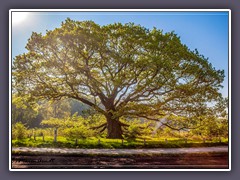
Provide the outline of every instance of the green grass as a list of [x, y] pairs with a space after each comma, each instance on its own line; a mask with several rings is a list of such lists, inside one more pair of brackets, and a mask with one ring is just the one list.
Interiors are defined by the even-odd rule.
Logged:
[[124, 140], [123, 144], [122, 145], [122, 140], [118, 139], [110, 139], [100, 138], [100, 144], [98, 138], [78, 139], [78, 143], [76, 144], [74, 139], [69, 139], [62, 137], [58, 137], [56, 143], [53, 142], [53, 137], [47, 136], [46, 135], [44, 142], [42, 138], [43, 137], [36, 137], [36, 141], [32, 138], [28, 138], [19, 140], [12, 140], [12, 146], [15, 147], [40, 147], [63, 148], [82, 148], [86, 149], [97, 148], [102, 149], [100, 148], [113, 149], [122, 149], [127, 148], [131, 149], [152, 148], [172, 148], [195, 147], [205, 147], [220, 146], [224, 146], [228, 145], [228, 140], [223, 138], [221, 143], [216, 139], [211, 140], [213, 141], [206, 141], [204, 144], [203, 141], [197, 140], [188, 140], [187, 143], [183, 139], [173, 138], [168, 138], [168, 142], [166, 144], [165, 139], [166, 138], [145, 138], [145, 142], [144, 144], [144, 139], [138, 139], [130, 141]]

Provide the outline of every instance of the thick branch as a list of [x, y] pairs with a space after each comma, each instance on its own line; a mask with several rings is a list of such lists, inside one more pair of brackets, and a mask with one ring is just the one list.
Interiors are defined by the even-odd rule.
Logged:
[[92, 107], [99, 112], [103, 114], [106, 114], [106, 112], [95, 104], [85, 99], [78, 96], [76, 97], [77, 96], [68, 95], [68, 97], [70, 97], [74, 99], [76, 99], [90, 106], [91, 107]]
[[101, 128], [107, 126], [107, 123], [105, 123], [98, 126], [89, 128], [92, 129], [93, 129], [93, 130]]

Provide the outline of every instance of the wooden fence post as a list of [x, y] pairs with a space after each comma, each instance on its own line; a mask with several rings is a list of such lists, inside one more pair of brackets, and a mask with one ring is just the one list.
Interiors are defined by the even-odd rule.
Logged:
[[54, 131], [54, 142], [57, 142], [57, 128], [55, 128]]
[[219, 137], [219, 141], [221, 144], [221, 137]]
[[32, 129], [31, 137], [30, 138], [33, 136], [34, 136], [34, 130]]
[[36, 132], [34, 132], [34, 141], [36, 141]]

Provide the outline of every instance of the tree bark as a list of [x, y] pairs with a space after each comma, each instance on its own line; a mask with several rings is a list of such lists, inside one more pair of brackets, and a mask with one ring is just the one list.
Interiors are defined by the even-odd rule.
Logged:
[[113, 117], [109, 115], [110, 116], [105, 117], [107, 118], [107, 138], [112, 139], [123, 139], [122, 133], [123, 134], [121, 127], [121, 124], [118, 118], [113, 118]]

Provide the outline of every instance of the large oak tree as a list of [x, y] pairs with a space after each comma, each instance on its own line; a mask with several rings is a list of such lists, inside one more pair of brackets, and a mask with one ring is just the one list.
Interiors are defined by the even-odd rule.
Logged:
[[156, 28], [150, 30], [138, 25], [131, 23], [124, 24], [118, 23], [101, 26], [91, 21], [74, 21], [68, 18], [60, 27], [50, 31], [47, 31], [45, 35], [33, 32], [26, 46], [28, 52], [15, 57], [13, 68], [13, 85], [15, 90], [21, 95], [29, 95], [33, 99], [59, 99], [63, 97], [73, 98], [88, 105], [106, 117], [106, 123], [98, 127], [101, 128], [107, 128], [108, 134], [108, 138], [122, 138], [124, 124], [120, 121], [120, 117], [125, 117], [132, 118], [136, 117], [159, 121], [160, 118], [169, 114], [171, 120], [163, 122], [165, 126], [176, 128], [173, 123], [174, 116], [170, 113], [176, 114], [188, 123], [199, 117], [199, 114], [203, 113], [208, 103], [215, 100], [220, 96], [219, 89], [224, 78], [224, 72], [213, 67], [204, 56], [200, 55], [197, 50], [191, 51], [186, 45], [182, 44], [179, 37], [173, 33], [164, 33], [160, 30]]

